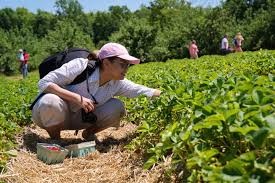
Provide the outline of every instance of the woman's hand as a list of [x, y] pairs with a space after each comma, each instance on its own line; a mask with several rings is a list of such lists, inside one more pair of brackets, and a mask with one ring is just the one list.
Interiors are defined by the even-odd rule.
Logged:
[[55, 94], [60, 97], [68, 101], [74, 102], [80, 106], [84, 109], [86, 113], [91, 111], [95, 110], [95, 105], [93, 101], [89, 99], [79, 95], [79, 94], [72, 92], [62, 88], [56, 84], [55, 83], [51, 83], [45, 90], [46, 92]]
[[81, 106], [85, 111], [87, 113], [94, 110], [95, 109], [95, 105], [93, 101], [89, 99], [82, 96], [80, 96], [80, 104]]
[[161, 92], [160, 90], [156, 89], [155, 90], [153, 94], [153, 97], [159, 97]]

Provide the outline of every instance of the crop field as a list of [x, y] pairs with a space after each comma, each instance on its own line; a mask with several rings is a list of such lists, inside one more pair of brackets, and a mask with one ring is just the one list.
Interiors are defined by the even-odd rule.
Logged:
[[[154, 88], [159, 88], [162, 92], [161, 97], [152, 99], [142, 96], [132, 99], [124, 99], [128, 113], [126, 121], [132, 122], [139, 126], [136, 137], [125, 147], [133, 151], [140, 152], [144, 157], [144, 168], [148, 169], [162, 162], [169, 162], [169, 167], [165, 171], [167, 176], [176, 176], [177, 180], [195, 182], [265, 182], [275, 180], [275, 70], [275, 51], [261, 50], [260, 51], [231, 54], [224, 56], [204, 56], [196, 60], [185, 59], [179, 60], [170, 60], [166, 62], [153, 62], [130, 67], [127, 78], [137, 83]], [[0, 76], [0, 139], [0, 171], [5, 171], [5, 166], [10, 157], [16, 155], [15, 150], [17, 146], [15, 136], [21, 133], [21, 129], [31, 123], [31, 112], [28, 107], [37, 94], [38, 72], [32, 72], [26, 80], [18, 78]]]

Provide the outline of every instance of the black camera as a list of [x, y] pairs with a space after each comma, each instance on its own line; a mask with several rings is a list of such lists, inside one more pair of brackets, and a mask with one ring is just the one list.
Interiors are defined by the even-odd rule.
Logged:
[[91, 111], [91, 112], [86, 113], [84, 109], [82, 109], [82, 122], [85, 123], [95, 124], [97, 120], [97, 116]]

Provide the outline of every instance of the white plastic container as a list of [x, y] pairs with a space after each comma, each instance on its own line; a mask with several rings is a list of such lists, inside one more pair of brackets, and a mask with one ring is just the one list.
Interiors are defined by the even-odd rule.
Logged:
[[38, 143], [37, 144], [37, 158], [41, 160], [42, 161], [47, 164], [51, 164], [62, 163], [67, 155], [69, 151], [66, 149], [56, 144]]
[[95, 148], [96, 144], [95, 141], [88, 141], [90, 142], [85, 142], [78, 144], [74, 144], [64, 147], [69, 151], [68, 156], [73, 157], [82, 157], [88, 155], [90, 153], [95, 151], [97, 149]]

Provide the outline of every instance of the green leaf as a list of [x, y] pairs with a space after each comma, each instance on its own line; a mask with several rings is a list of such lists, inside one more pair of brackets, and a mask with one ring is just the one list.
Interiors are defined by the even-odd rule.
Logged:
[[196, 130], [198, 130], [206, 128], [208, 129], [213, 127], [214, 126], [220, 126], [222, 125], [221, 121], [208, 121], [206, 122], [200, 122], [194, 125], [193, 129]]
[[260, 129], [252, 134], [253, 139], [252, 140], [255, 146], [259, 148], [263, 145], [269, 133], [269, 129], [264, 127]]
[[264, 164], [255, 162], [255, 168], [259, 169], [266, 172], [267, 173], [271, 174], [273, 170], [272, 166], [267, 165], [269, 164]]
[[255, 126], [241, 127], [236, 127], [230, 126], [229, 129], [230, 132], [238, 132], [242, 134], [242, 135], [246, 135], [248, 133], [252, 131], [254, 131], [258, 129], [259, 129], [259, 128]]
[[257, 111], [252, 111], [244, 114], [244, 120], [245, 120], [258, 114], [259, 113], [258, 109]]
[[244, 153], [240, 155], [240, 159], [246, 161], [253, 161], [257, 158], [256, 157], [254, 152], [246, 152], [248, 153]]
[[264, 118], [267, 122], [270, 127], [270, 128], [275, 129], [275, 114], [274, 113], [270, 115], [269, 115]]
[[269, 79], [265, 76], [261, 76], [259, 77], [258, 77], [255, 83], [259, 85], [261, 85], [265, 84], [268, 80]]
[[232, 109], [225, 112], [225, 119], [228, 120], [228, 118], [229, 118], [234, 115], [236, 115], [239, 111], [239, 109]]
[[268, 76], [269, 80], [272, 82], [273, 81], [274, 83], [275, 79], [275, 76], [273, 74], [269, 73]]
[[188, 130], [184, 132], [182, 132], [180, 133], [180, 137], [182, 141], [187, 141], [185, 140], [189, 139], [191, 132], [192, 131]]
[[262, 91], [260, 91], [256, 89], [255, 88], [252, 92], [252, 97], [254, 101], [258, 104], [260, 104], [261, 101], [263, 97], [263, 95]]
[[7, 151], [7, 154], [11, 156], [16, 157], [17, 155], [17, 151], [15, 150], [11, 150]]
[[201, 110], [195, 110], [195, 117], [198, 118], [203, 114]]
[[199, 155], [199, 156], [207, 161], [212, 157], [220, 153], [219, 152], [217, 149], [213, 148], [213, 149], [200, 152]]
[[224, 116], [221, 114], [216, 114], [214, 115], [208, 116], [205, 120], [194, 125], [193, 129], [195, 130], [199, 130], [204, 128], [208, 128], [208, 129], [213, 127], [214, 126], [221, 126], [222, 124], [221, 120], [222, 121], [225, 121]]
[[162, 141], [164, 141], [169, 140], [172, 135], [172, 132], [167, 130], [163, 132], [161, 136]]
[[206, 117], [204, 121], [206, 122], [217, 121], [225, 121], [225, 119], [223, 115], [221, 114], [215, 114], [210, 116], [207, 117], [207, 119]]
[[158, 159], [154, 156], [153, 156], [147, 160], [143, 166], [145, 169], [149, 169], [150, 168], [156, 163], [157, 163]]
[[182, 104], [177, 104], [179, 105], [174, 106], [172, 110], [173, 112], [182, 111], [186, 106]]
[[194, 157], [187, 159], [187, 168], [190, 169], [196, 165], [199, 164], [200, 161], [198, 157]]
[[222, 173], [221, 174], [222, 180], [224, 181], [233, 182], [237, 182], [241, 180], [242, 180], [242, 176], [232, 176]]
[[228, 175], [235, 176], [241, 176], [245, 173], [245, 169], [243, 168], [243, 164], [244, 162], [238, 159], [233, 159], [235, 160], [231, 160], [228, 164], [224, 166], [223, 170], [223, 174], [224, 173]]
[[207, 115], [212, 113], [213, 108], [212, 107], [208, 105], [209, 106], [204, 106], [202, 107], [203, 111], [201, 111]]

